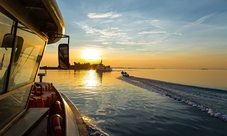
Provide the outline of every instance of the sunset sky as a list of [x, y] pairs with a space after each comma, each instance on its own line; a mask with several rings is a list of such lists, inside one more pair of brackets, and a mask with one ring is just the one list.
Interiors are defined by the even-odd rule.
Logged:
[[[57, 0], [60, 9], [65, 22], [66, 30], [66, 34], [70, 36], [70, 63], [77, 62], [83, 63], [88, 62], [93, 63], [97, 63], [102, 59], [104, 64], [114, 67], [132, 67], [155, 68], [227, 68], [227, 0]], [[48, 45], [41, 66], [57, 66], [57, 44]], [[93, 55], [91, 51], [95, 52], [92, 60], [82, 53]]]

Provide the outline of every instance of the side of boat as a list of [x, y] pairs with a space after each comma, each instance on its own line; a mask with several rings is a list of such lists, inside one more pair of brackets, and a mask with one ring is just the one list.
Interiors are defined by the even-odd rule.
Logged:
[[[35, 136], [46, 135], [51, 136], [88, 135], [87, 128], [79, 112], [73, 103], [64, 95], [59, 93], [52, 83], [43, 82], [42, 77], [46, 75], [43, 73], [38, 74], [40, 77], [40, 81], [35, 83], [35, 81], [43, 55], [47, 44], [55, 43], [59, 41], [63, 38], [68, 38], [68, 42], [69, 42], [69, 36], [64, 35], [65, 28], [63, 18], [55, 0], [0, 0], [0, 56], [3, 56], [1, 65], [5, 64], [0, 71], [0, 135], [10, 136], [15, 135], [30, 135]], [[59, 53], [59, 67], [65, 69], [69, 68], [69, 43], [64, 43], [59, 45], [58, 51]]]
[[96, 71], [99, 71], [108, 72], [112, 71], [112, 68], [109, 66], [97, 66]]
[[4, 136], [21, 135], [55, 135], [59, 136], [66, 135], [74, 135], [72, 136], [82, 135], [86, 136], [88, 133], [87, 127], [79, 111], [69, 98], [63, 94], [59, 93], [52, 83], [42, 82], [35, 82], [29, 100], [27, 108], [27, 113], [14, 124], [12, 125], [10, 129], [3, 134]]
[[106, 65], [102, 64], [102, 59], [101, 61], [97, 67], [96, 66], [96, 71], [103, 72], [111, 72], [112, 70], [113, 69], [109, 66], [104, 66]]

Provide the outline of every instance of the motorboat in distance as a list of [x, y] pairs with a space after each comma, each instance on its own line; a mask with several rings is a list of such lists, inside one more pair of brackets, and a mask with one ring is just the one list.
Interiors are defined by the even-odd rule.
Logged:
[[129, 74], [126, 72], [122, 71], [121, 73], [123, 77], [129, 77]]

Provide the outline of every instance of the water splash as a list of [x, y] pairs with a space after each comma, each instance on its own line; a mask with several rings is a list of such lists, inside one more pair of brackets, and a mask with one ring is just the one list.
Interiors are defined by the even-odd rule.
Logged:
[[227, 107], [226, 109], [227, 101], [227, 91], [223, 90], [213, 89], [209, 88], [205, 88], [193, 86], [184, 85], [172, 83], [160, 81], [149, 79], [130, 76], [131, 77], [118, 77], [118, 80], [119, 79], [132, 84], [139, 87], [155, 92], [160, 93], [164, 95], [174, 99], [175, 100], [183, 102], [204, 112], [207, 112], [210, 116], [214, 117], [227, 121]]

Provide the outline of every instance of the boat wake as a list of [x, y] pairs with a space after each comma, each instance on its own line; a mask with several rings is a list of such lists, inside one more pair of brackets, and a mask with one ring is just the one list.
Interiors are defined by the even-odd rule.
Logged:
[[210, 116], [214, 117], [227, 121], [227, 106], [226, 108], [227, 102], [227, 91], [223, 90], [213, 89], [209, 88], [205, 88], [193, 86], [184, 85], [172, 83], [149, 79], [130, 76], [131, 77], [121, 77], [123, 76], [117, 78], [119, 79], [132, 84], [139, 87], [146, 89], [150, 91], [157, 92], [174, 99], [175, 100], [181, 101], [200, 110], [204, 112], [207, 112]]

